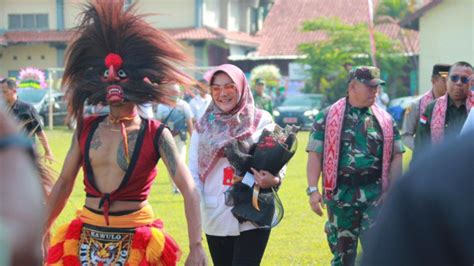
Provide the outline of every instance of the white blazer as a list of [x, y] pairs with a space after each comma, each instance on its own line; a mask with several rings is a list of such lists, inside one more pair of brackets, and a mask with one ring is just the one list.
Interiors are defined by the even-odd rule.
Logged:
[[[241, 225], [231, 212], [232, 206], [225, 205], [225, 199], [224, 192], [230, 187], [223, 184], [223, 169], [231, 164], [225, 157], [219, 159], [213, 169], [212, 168], [204, 183], [199, 179], [198, 172], [198, 155], [199, 151], [198, 146], [200, 134], [194, 130], [190, 141], [189, 154], [189, 168], [201, 196], [201, 209], [203, 229], [206, 234], [214, 236], [235, 236], [240, 235], [240, 232], [257, 228], [256, 226], [249, 222], [244, 222]], [[268, 112], [264, 111], [258, 125], [257, 129], [251, 137], [253, 142], [257, 142], [264, 128], [273, 130], [275, 125], [271, 116]]]

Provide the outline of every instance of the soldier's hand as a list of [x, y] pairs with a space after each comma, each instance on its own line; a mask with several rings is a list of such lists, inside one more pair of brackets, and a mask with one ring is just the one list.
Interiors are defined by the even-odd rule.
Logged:
[[322, 196], [319, 191], [316, 191], [311, 194], [309, 199], [310, 205], [312, 209], [317, 215], [322, 216], [323, 214], [322, 209], [324, 208], [324, 204], [322, 198]]

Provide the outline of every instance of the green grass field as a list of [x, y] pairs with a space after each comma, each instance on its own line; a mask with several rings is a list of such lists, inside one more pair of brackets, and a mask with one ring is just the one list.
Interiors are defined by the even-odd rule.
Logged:
[[[319, 217], [311, 211], [305, 191], [307, 186], [306, 179], [306, 163], [307, 157], [305, 149], [309, 132], [301, 132], [298, 137], [299, 141], [297, 153], [289, 164], [286, 177], [279, 193], [285, 208], [285, 217], [277, 227], [273, 230], [261, 265], [329, 265], [332, 256], [328, 247], [324, 230], [324, 224], [326, 217]], [[182, 196], [172, 193], [164, 165], [160, 162], [158, 166], [159, 172], [152, 190], [149, 200], [154, 209], [156, 216], [164, 221], [166, 231], [172, 235], [183, 249], [183, 256], [179, 264], [183, 266], [188, 250], [188, 243]], [[52, 165], [59, 172], [70, 144], [72, 132], [61, 128], [46, 132], [57, 162]], [[76, 210], [82, 207], [85, 195], [83, 191], [82, 176], [82, 171], [77, 179], [75, 188], [69, 201], [62, 213], [57, 220], [55, 226], [65, 223], [74, 217]], [[409, 150], [404, 157], [404, 169], [411, 157], [411, 153]], [[208, 252], [206, 243], [204, 243], [206, 251]]]

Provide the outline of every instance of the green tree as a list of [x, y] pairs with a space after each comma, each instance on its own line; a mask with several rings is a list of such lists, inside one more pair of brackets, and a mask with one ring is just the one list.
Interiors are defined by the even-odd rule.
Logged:
[[279, 81], [281, 78], [280, 70], [277, 66], [268, 64], [263, 64], [265, 65], [260, 65], [256, 67], [251, 70], [251, 85], [255, 84], [256, 80], [264, 80], [268, 88], [275, 88], [279, 85]]
[[[337, 18], [323, 18], [312, 21], [308, 21], [303, 24], [303, 31], [321, 31], [328, 37], [321, 41], [313, 43], [304, 43], [299, 46], [299, 50], [307, 56], [301, 62], [311, 66], [309, 71], [310, 79], [305, 89], [308, 92], [323, 93], [331, 103], [345, 95], [348, 75], [347, 71], [344, 67], [344, 63], [350, 63], [354, 65], [371, 65], [369, 32], [367, 24], [362, 23], [351, 25], [346, 24]], [[377, 49], [376, 58], [383, 75], [387, 82], [386, 91], [393, 97], [403, 95], [406, 90], [401, 83], [405, 74], [404, 68], [407, 64], [407, 59], [399, 42], [390, 38], [384, 34], [376, 31], [374, 35]]]
[[396, 20], [401, 20], [406, 17], [409, 13], [409, 8], [412, 4], [413, 6], [412, 0], [382, 0], [377, 7], [376, 12], [376, 18], [385, 16], [390, 17]]

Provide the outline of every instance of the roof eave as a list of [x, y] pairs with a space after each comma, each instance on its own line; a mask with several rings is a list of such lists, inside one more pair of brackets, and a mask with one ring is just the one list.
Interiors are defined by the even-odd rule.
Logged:
[[[50, 41], [17, 41], [11, 42], [13, 41], [8, 41], [6, 44], [6, 46], [10, 45], [27, 44], [68, 44], [68, 42], [69, 41], [48, 40]], [[1, 46], [1, 42], [0, 44]]]
[[247, 55], [245, 56], [237, 55], [235, 56], [229, 56], [228, 59], [234, 61], [250, 61], [271, 60], [292, 60], [303, 59], [307, 57], [306, 55], [262, 55]]
[[255, 48], [259, 46], [259, 43], [246, 42], [237, 40], [234, 40], [226, 38], [224, 41], [226, 44], [233, 45], [237, 45], [242, 46], [251, 47]]
[[406, 27], [408, 26], [416, 20], [420, 18], [425, 13], [433, 8], [442, 2], [444, 0], [433, 0], [433, 1], [429, 3], [404, 19], [399, 22], [400, 27]]

